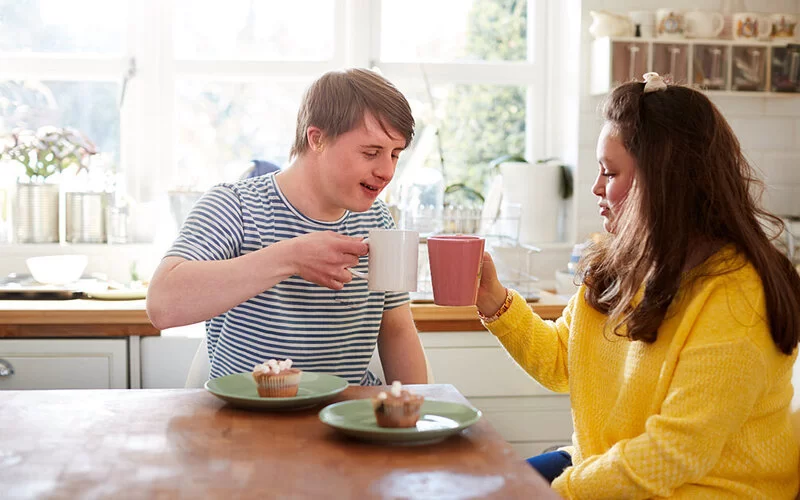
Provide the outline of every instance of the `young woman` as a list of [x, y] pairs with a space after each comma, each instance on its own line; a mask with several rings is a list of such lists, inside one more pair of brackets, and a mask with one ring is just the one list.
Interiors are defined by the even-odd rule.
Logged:
[[564, 498], [644, 498], [670, 496], [685, 498], [794, 498], [798, 491], [798, 446], [790, 424], [791, 376], [800, 330], [800, 278], [788, 259], [773, 247], [765, 227], [781, 227], [781, 220], [759, 208], [754, 187], [759, 186], [734, 134], [717, 108], [698, 90], [666, 84], [661, 77], [650, 72], [643, 83], [627, 83], [612, 91], [604, 110], [605, 123], [597, 144], [599, 174], [593, 188], [607, 233], [581, 261], [582, 285], [559, 319], [553, 323], [537, 317], [515, 291], [506, 289], [498, 280], [491, 257], [486, 253], [477, 306], [486, 326], [524, 369], [550, 390], [570, 393], [574, 428], [573, 447], [529, 459]]

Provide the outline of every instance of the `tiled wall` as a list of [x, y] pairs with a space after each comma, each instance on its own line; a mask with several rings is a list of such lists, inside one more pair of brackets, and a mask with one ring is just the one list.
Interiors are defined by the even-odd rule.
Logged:
[[[720, 108], [739, 138], [748, 157], [763, 175], [768, 186], [764, 196], [764, 205], [778, 214], [800, 214], [800, 95], [794, 96], [753, 97], [747, 96], [717, 96], [712, 99]], [[579, 242], [592, 232], [601, 230], [601, 221], [597, 211], [596, 200], [590, 189], [597, 171], [595, 145], [601, 126], [598, 109], [603, 97], [589, 96], [590, 49], [592, 38], [588, 31], [592, 21], [589, 10], [602, 10], [623, 13], [634, 10], [655, 10], [664, 6], [685, 10], [696, 9], [721, 11], [725, 2], [720, 0], [616, 0], [584, 0], [581, 5], [581, 81], [578, 167], [576, 173], [575, 237]], [[800, 0], [750, 0], [729, 2], [738, 8], [768, 13], [783, 12], [800, 13]]]

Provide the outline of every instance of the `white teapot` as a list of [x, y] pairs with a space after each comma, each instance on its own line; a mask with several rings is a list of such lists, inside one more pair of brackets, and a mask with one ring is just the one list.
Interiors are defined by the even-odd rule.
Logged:
[[629, 17], [606, 11], [590, 11], [593, 21], [589, 29], [590, 33], [594, 38], [624, 36], [634, 36], [635, 32], [635, 26]]

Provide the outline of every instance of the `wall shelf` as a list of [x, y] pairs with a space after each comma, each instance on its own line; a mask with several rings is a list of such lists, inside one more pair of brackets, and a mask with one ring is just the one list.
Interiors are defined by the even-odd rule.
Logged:
[[[652, 71], [671, 76], [674, 82], [700, 88], [712, 95], [725, 95], [749, 97], [794, 97], [800, 95], [797, 73], [800, 66], [800, 51], [789, 47], [792, 41], [749, 41], [714, 39], [678, 39], [623, 37], [606, 37], [593, 40], [591, 48], [591, 71], [590, 94], [595, 95], [605, 94], [621, 83], [634, 80], [641, 81], [644, 73]], [[794, 73], [791, 79], [783, 76], [788, 72]]]

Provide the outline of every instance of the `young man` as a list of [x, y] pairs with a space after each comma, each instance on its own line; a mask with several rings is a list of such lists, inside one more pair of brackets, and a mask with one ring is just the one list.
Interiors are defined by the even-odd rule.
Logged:
[[394, 176], [398, 155], [412, 141], [414, 122], [408, 102], [390, 82], [369, 70], [351, 69], [326, 73], [307, 90], [298, 115], [295, 141], [291, 151], [292, 164], [284, 171], [213, 187], [193, 208], [178, 237], [155, 272], [148, 291], [147, 312], [153, 324], [161, 329], [205, 321], [212, 378], [248, 370], [269, 358], [291, 358], [300, 369], [336, 374], [355, 384], [372, 385], [382, 382], [366, 368], [377, 343], [387, 382], [426, 383], [426, 363], [412, 318], [407, 293], [368, 291], [366, 280], [353, 280], [348, 268], [366, 270], [368, 246], [362, 242], [370, 229], [395, 227], [386, 205], [376, 198]]

